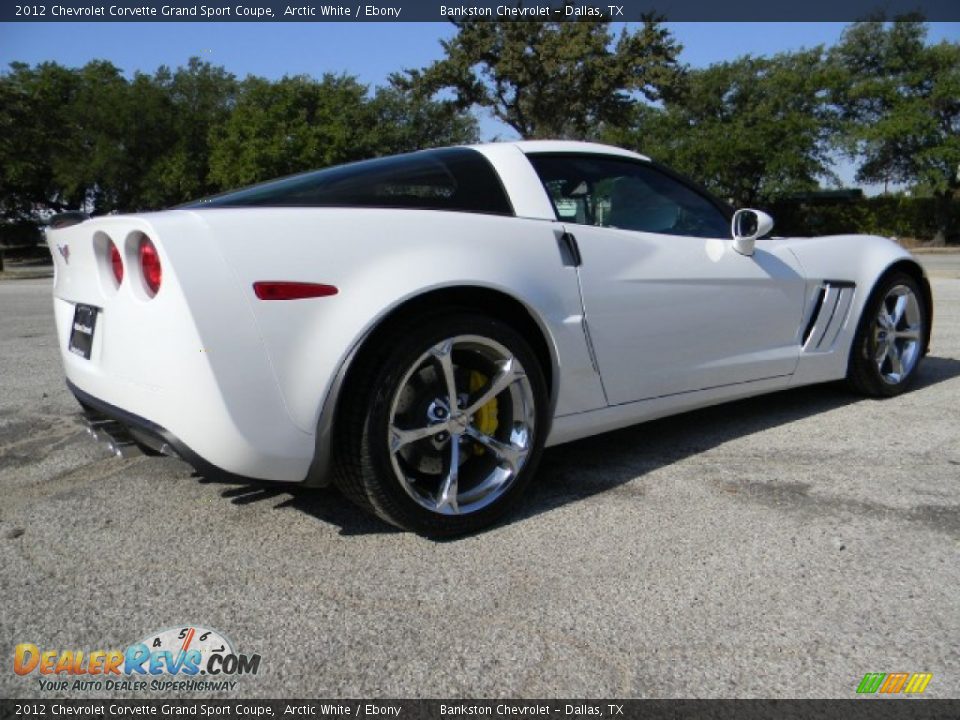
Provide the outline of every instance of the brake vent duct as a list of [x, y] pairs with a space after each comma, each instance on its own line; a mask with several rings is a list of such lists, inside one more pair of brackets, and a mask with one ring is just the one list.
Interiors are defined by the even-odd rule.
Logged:
[[802, 349], [806, 352], [826, 352], [832, 349], [835, 341], [846, 321], [851, 305], [856, 284], [848, 281], [825, 280], [819, 290], [801, 341]]

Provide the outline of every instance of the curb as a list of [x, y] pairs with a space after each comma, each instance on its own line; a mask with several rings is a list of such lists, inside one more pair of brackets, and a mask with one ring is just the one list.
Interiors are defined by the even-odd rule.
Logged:
[[8, 271], [0, 272], [0, 282], [22, 280], [49, 279], [53, 279], [53, 270], [47, 270], [12, 272]]

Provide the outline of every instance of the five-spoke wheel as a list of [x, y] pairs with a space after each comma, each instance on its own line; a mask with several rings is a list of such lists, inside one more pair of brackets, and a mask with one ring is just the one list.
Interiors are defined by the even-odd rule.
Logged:
[[348, 497], [394, 524], [430, 535], [453, 535], [473, 531], [496, 520], [513, 503], [532, 476], [543, 444], [543, 430], [546, 425], [547, 395], [542, 365], [523, 337], [504, 322], [464, 312], [435, 315], [429, 323], [413, 322], [403, 325], [379, 345], [384, 351], [364, 357], [348, 401], [351, 405], [340, 430], [335, 480]]
[[388, 438], [392, 466], [396, 479], [411, 498], [429, 511], [445, 514], [470, 513], [490, 504], [507, 491], [522, 469], [530, 452], [535, 422], [535, 403], [532, 390], [523, 365], [505, 346], [487, 337], [462, 335], [443, 339], [415, 360], [400, 382], [391, 405]]
[[908, 275], [896, 273], [881, 280], [868, 300], [855, 337], [847, 377], [857, 391], [876, 396], [893, 396], [906, 389], [923, 355], [929, 324], [929, 314], [916, 281]]
[[874, 357], [880, 377], [888, 384], [898, 384], [912, 372], [920, 356], [921, 334], [923, 327], [923, 319], [918, 298], [911, 288], [902, 283], [891, 288], [886, 294], [879, 308], [874, 326], [874, 340], [876, 349]]

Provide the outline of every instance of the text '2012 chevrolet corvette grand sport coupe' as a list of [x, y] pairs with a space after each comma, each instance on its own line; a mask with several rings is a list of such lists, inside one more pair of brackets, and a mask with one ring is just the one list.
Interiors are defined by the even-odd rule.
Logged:
[[68, 385], [94, 423], [121, 429], [141, 447], [181, 457], [203, 473], [322, 486], [333, 483], [354, 502], [397, 526], [436, 536], [467, 533], [496, 521], [531, 482], [542, 448], [705, 405], [843, 377], [864, 394], [892, 397], [906, 389], [928, 347], [932, 313], [930, 287], [917, 261], [890, 239], [858, 235], [809, 238], [769, 238], [773, 220], [759, 210], [734, 210], [647, 157], [616, 148], [579, 142], [535, 141], [436, 149], [340, 166], [269, 182], [162, 212], [56, 220], [46, 234], [56, 265], [53, 303]]

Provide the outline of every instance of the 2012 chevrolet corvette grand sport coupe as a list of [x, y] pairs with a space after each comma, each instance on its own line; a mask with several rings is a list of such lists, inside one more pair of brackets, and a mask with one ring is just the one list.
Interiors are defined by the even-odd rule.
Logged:
[[258, 185], [162, 212], [55, 221], [46, 235], [55, 261], [54, 305], [67, 381], [95, 429], [150, 450], [179, 456], [204, 474], [325, 486], [332, 482], [352, 501], [396, 526], [435, 536], [462, 534], [491, 524], [514, 504], [534, 475], [543, 447], [724, 401], [842, 377], [868, 396], [893, 396], [906, 389], [928, 347], [932, 312], [930, 288], [919, 263], [890, 239], [857, 235], [810, 238], [771, 238], [772, 219], [760, 211], [734, 210], [645, 156], [604, 145], [540, 140], [437, 149], [343, 165]]

